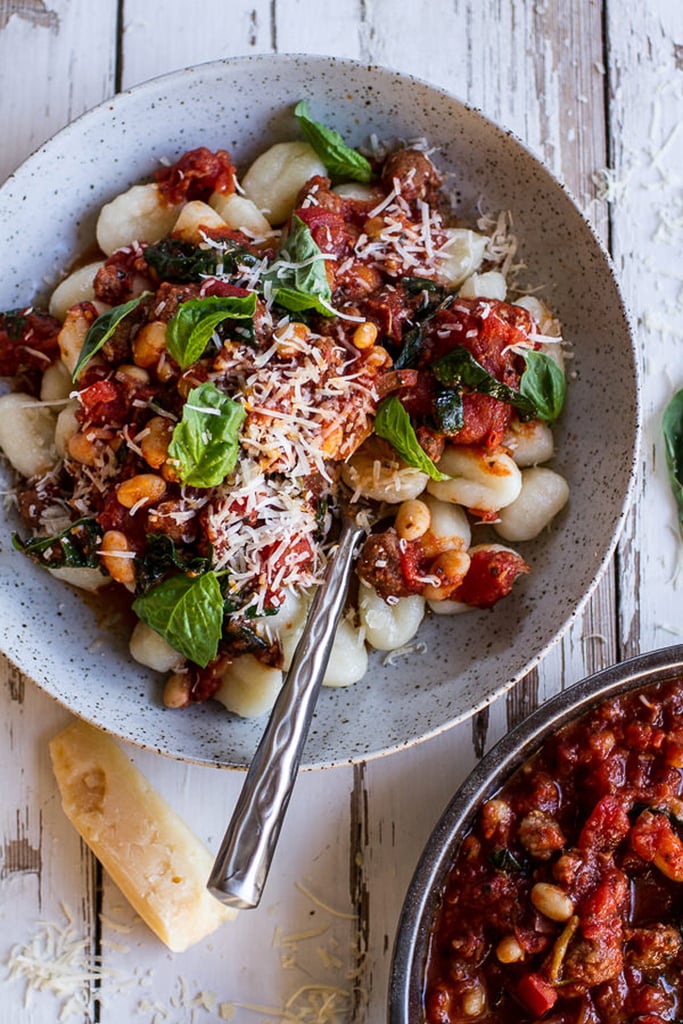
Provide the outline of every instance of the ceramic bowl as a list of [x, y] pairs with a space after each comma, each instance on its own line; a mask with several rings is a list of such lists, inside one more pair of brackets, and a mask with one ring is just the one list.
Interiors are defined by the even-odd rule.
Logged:
[[392, 1024], [417, 1024], [423, 1020], [423, 991], [425, 967], [431, 933], [454, 859], [463, 839], [472, 826], [481, 804], [499, 790], [514, 772], [560, 729], [603, 701], [633, 690], [683, 677], [683, 644], [637, 657], [602, 671], [564, 690], [522, 722], [489, 751], [457, 792], [434, 830], [421, 857], [410, 885], [401, 914], [395, 943], [390, 977], [389, 1020]]
[[[369, 758], [414, 743], [471, 715], [530, 670], [578, 614], [612, 553], [632, 486], [638, 438], [639, 407], [636, 365], [627, 318], [607, 256], [570, 197], [542, 165], [511, 135], [439, 89], [394, 71], [332, 58], [284, 55], [247, 57], [212, 63], [171, 74], [121, 94], [75, 121], [35, 153], [0, 189], [1, 254], [0, 310], [26, 305], [78, 255], [91, 249], [97, 212], [105, 201], [149, 175], [157, 165], [199, 145], [229, 150], [239, 170], [271, 143], [298, 136], [292, 112], [296, 100], [308, 98], [316, 119], [337, 127], [352, 145], [363, 145], [372, 134], [381, 140], [427, 138], [436, 148], [439, 167], [451, 170], [462, 216], [472, 222], [480, 202], [488, 211], [511, 210], [530, 284], [544, 285], [543, 297], [559, 317], [574, 354], [567, 407], [558, 426], [556, 467], [569, 480], [572, 498], [551, 532], [520, 548], [533, 570], [494, 611], [425, 621], [419, 636], [425, 652], [387, 666], [377, 654], [364, 680], [352, 688], [323, 691], [304, 755], [304, 766], [327, 766]], [[9, 534], [16, 524], [10, 515], [3, 524], [0, 557], [0, 646], [39, 685], [79, 715], [125, 739], [172, 756], [207, 764], [242, 767], [250, 761], [263, 727], [263, 720], [239, 721], [213, 703], [176, 712], [162, 709], [160, 679], [128, 658], [126, 628], [12, 551]]]

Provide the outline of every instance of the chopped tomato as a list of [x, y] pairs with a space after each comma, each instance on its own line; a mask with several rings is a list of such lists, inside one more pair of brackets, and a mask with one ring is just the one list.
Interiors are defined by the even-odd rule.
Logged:
[[160, 190], [169, 204], [178, 204], [187, 200], [207, 200], [214, 191], [229, 195], [235, 191], [235, 169], [227, 152], [223, 150], [213, 152], [204, 146], [186, 152], [173, 166], [160, 169], [154, 174]]
[[557, 1000], [558, 994], [555, 988], [538, 973], [530, 973], [522, 977], [517, 987], [517, 996], [529, 1011], [536, 1017], [541, 1017], [551, 1009]]
[[510, 592], [518, 575], [528, 573], [530, 569], [521, 556], [507, 549], [499, 549], [492, 547], [472, 552], [469, 569], [461, 585], [452, 595], [452, 600], [462, 602], [473, 607], [490, 608], [499, 600]]

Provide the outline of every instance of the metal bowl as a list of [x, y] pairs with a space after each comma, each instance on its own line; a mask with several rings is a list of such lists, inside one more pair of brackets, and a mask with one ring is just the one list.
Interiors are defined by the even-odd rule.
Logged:
[[[174, 73], [121, 94], [80, 118], [44, 145], [0, 188], [1, 256], [0, 310], [23, 306], [92, 245], [94, 224], [101, 205], [132, 184], [147, 179], [160, 160], [172, 160], [193, 146], [227, 147], [240, 173], [268, 144], [296, 137], [295, 102], [308, 97], [314, 117], [335, 127], [355, 146], [374, 136], [383, 140], [426, 138], [435, 147], [438, 166], [451, 170], [458, 215], [475, 223], [479, 201], [490, 212], [511, 211], [529, 286], [544, 285], [543, 296], [560, 320], [573, 353], [566, 408], [554, 431], [557, 450], [553, 465], [569, 482], [571, 499], [550, 530], [518, 548], [532, 570], [494, 610], [425, 620], [418, 635], [426, 650], [390, 665], [377, 652], [364, 679], [350, 688], [324, 688], [302, 760], [305, 767], [322, 767], [362, 760], [408, 746], [469, 717], [529, 671], [579, 614], [613, 552], [634, 482], [640, 424], [637, 364], [627, 317], [608, 257], [571, 197], [530, 152], [510, 134], [443, 91], [405, 74], [346, 60], [318, 56], [264, 55], [219, 61]], [[9, 534], [21, 524], [9, 514], [0, 525], [0, 647], [26, 674], [75, 713], [123, 739], [178, 758], [223, 767], [245, 767], [251, 760], [263, 728], [263, 719], [239, 720], [214, 702], [173, 712], [161, 707], [162, 677], [133, 662], [128, 653], [129, 622], [120, 622], [13, 551]], [[0, 469], [0, 489], [10, 486]]]
[[406, 896], [399, 922], [390, 975], [389, 1024], [419, 1024], [423, 1019], [423, 991], [430, 938], [450, 871], [461, 842], [470, 829], [482, 803], [499, 790], [513, 772], [531, 757], [546, 739], [602, 701], [630, 691], [683, 676], [683, 644], [636, 657], [601, 671], [566, 689], [545, 704], [499, 741], [485, 756], [456, 793], [434, 830], [422, 854]]

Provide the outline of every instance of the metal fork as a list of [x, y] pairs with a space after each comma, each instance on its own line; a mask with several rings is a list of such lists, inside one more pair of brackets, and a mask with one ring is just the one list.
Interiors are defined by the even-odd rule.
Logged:
[[295, 652], [291, 665], [249, 769], [235, 809], [217, 856], [207, 885], [210, 892], [223, 903], [241, 909], [256, 908], [261, 897], [295, 781], [318, 695], [329, 659], [336, 628], [345, 602], [351, 568], [358, 544], [372, 524], [366, 507], [343, 505], [341, 530], [336, 549], [330, 557], [325, 576], [314, 598], [304, 631]]

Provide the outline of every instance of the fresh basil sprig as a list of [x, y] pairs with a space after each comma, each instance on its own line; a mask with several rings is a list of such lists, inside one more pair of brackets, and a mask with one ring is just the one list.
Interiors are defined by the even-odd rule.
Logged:
[[223, 617], [223, 598], [217, 576], [212, 570], [201, 575], [193, 577], [182, 573], [168, 578], [137, 598], [133, 604], [133, 609], [140, 619], [161, 636], [175, 649], [203, 668], [215, 658], [222, 633]]
[[201, 488], [218, 486], [235, 467], [239, 448], [239, 430], [246, 416], [244, 408], [218, 389], [213, 382], [206, 382], [190, 391], [183, 409], [182, 420], [175, 426], [167, 454], [174, 465], [183, 484]]
[[457, 346], [433, 364], [432, 371], [437, 380], [441, 383], [458, 389], [466, 386], [476, 392], [488, 395], [514, 406], [524, 415], [531, 417], [535, 416], [535, 407], [528, 398], [501, 382], [486, 370], [466, 348]]
[[665, 445], [665, 455], [671, 488], [677, 505], [681, 530], [683, 533], [683, 389], [680, 389], [670, 400], [664, 412], [662, 426]]
[[149, 296], [151, 292], [145, 291], [139, 296], [123, 304], [114, 307], [97, 318], [92, 324], [88, 330], [71, 378], [76, 381], [84, 367], [89, 361], [106, 343], [110, 339], [121, 322], [135, 310], [145, 298]]
[[362, 154], [346, 145], [341, 135], [335, 130], [327, 127], [311, 118], [307, 102], [303, 100], [296, 105], [294, 113], [306, 138], [328, 170], [331, 178], [346, 180], [350, 179], [368, 183], [372, 177], [372, 165]]
[[537, 419], [552, 423], [559, 417], [564, 404], [566, 393], [566, 380], [564, 372], [550, 356], [543, 352], [535, 350], [530, 350], [524, 354], [526, 365], [520, 381], [520, 393], [533, 405]]
[[270, 286], [272, 297], [277, 304], [292, 312], [314, 310], [325, 316], [334, 315], [331, 305], [332, 296], [326, 271], [324, 254], [314, 240], [310, 230], [301, 218], [294, 214], [290, 230], [277, 256], [264, 275], [262, 280]]
[[16, 532], [12, 536], [12, 542], [14, 547], [28, 556], [33, 561], [48, 568], [74, 567], [102, 568], [98, 553], [98, 548], [102, 533], [102, 529], [94, 518], [83, 517], [76, 520], [60, 533], [46, 537], [36, 537], [23, 541]]
[[427, 474], [435, 481], [446, 480], [450, 478], [441, 472], [420, 445], [409, 415], [396, 395], [391, 395], [380, 403], [377, 409], [374, 424], [375, 433], [390, 443], [407, 464]]
[[166, 332], [167, 351], [183, 370], [201, 358], [217, 326], [225, 320], [253, 320], [256, 309], [256, 293], [252, 292], [245, 296], [208, 296], [183, 302], [167, 325]]

